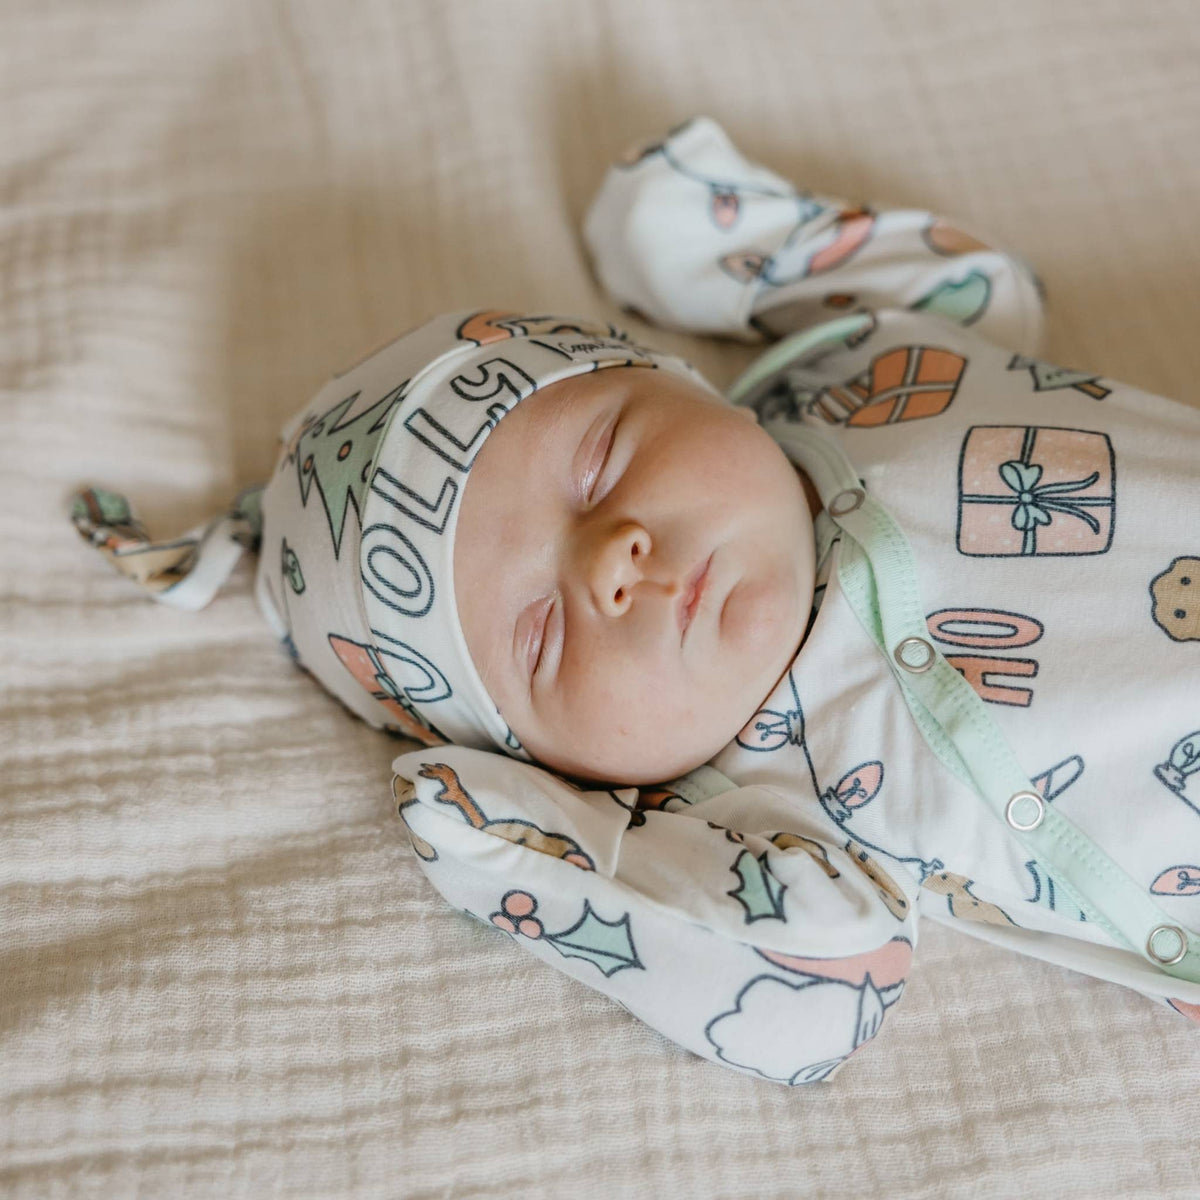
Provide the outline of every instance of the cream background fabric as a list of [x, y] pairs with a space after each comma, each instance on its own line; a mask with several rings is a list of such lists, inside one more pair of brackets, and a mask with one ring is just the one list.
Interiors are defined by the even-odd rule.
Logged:
[[[185, 530], [270, 470], [279, 426], [330, 374], [430, 313], [476, 304], [534, 306], [613, 318], [582, 258], [578, 222], [607, 162], [630, 143], [701, 111], [717, 117], [748, 156], [820, 193], [954, 215], [1029, 259], [1050, 290], [1045, 357], [1199, 404], [1200, 10], [1189, 0], [1011, 0], [843, 0], [839, 3], [594, 0], [297, 3], [10, 1], [0, 6], [0, 547], [0, 1194], [7, 1196], [699, 1197], [904, 1196], [1186, 1197], [1200, 1165], [1200, 1035], [1179, 1017], [1134, 994], [925, 924], [910, 986], [881, 1038], [829, 1086], [786, 1091], [718, 1070], [677, 1049], [609, 1002], [441, 903], [415, 865], [387, 787], [397, 744], [352, 718], [288, 662], [253, 606], [248, 564], [210, 608], [194, 616], [149, 603], [81, 544], [65, 515], [66, 496], [88, 482], [126, 492], [158, 536]], [[631, 329], [727, 384], [756, 351], [630, 324]]]

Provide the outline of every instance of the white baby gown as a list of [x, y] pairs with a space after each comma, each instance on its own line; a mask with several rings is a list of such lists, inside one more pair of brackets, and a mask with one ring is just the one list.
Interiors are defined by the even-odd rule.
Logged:
[[815, 445], [832, 441], [908, 540], [929, 643], [970, 684], [1045, 804], [1070, 819], [1179, 930], [1200, 933], [1200, 410], [1105, 378], [1038, 360], [1042, 289], [1027, 265], [928, 213], [871, 210], [809, 195], [741, 157], [718, 125], [700, 117], [612, 166], [588, 215], [586, 236], [600, 280], [618, 302], [665, 326], [750, 340], [786, 334], [731, 389], [732, 401], [754, 406], [765, 429], [816, 482], [826, 509], [816, 519], [817, 585], [810, 628], [792, 666], [736, 738], [705, 767], [659, 788], [582, 791], [545, 770], [495, 754], [452, 746], [414, 750], [395, 759], [395, 792], [422, 868], [451, 904], [499, 928], [555, 967], [605, 992], [666, 1036], [714, 1062], [790, 1085], [827, 1078], [875, 1033], [904, 988], [922, 914], [1034, 956], [1121, 983], [1200, 1020], [1200, 983], [1168, 974], [1083, 910], [997, 813], [931, 748], [897, 681], [897, 670], [844, 596], [838, 567], [847, 537], [829, 512]]

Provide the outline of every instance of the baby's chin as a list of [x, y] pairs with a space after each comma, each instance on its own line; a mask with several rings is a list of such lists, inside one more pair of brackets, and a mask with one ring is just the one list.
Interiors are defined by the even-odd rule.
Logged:
[[756, 672], [743, 671], [740, 688], [715, 683], [712, 692], [725, 702], [721, 712], [710, 715], [692, 713], [685, 719], [657, 723], [648, 736], [637, 738], [635, 743], [585, 746], [577, 742], [570, 754], [557, 754], [552, 750], [526, 746], [537, 762], [585, 786], [640, 787], [663, 784], [702, 766], [724, 750], [750, 722], [791, 666], [797, 647], [790, 641], [783, 642], [792, 649], [783, 655], [776, 654]]
[[701, 751], [673, 760], [663, 760], [666, 765], [655, 766], [649, 761], [639, 769], [630, 770], [627, 762], [624, 766], [615, 766], [609, 771], [597, 768], [586, 770], [570, 770], [553, 762], [538, 760], [544, 766], [588, 789], [593, 789], [598, 785], [609, 787], [640, 787], [657, 786], [680, 777], [706, 763], [720, 751], [729, 739], [707, 752]]

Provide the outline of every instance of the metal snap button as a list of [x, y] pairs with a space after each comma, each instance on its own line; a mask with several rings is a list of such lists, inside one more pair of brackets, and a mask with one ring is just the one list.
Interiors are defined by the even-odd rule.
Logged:
[[[1147, 955], [1162, 965], [1172, 965], [1181, 961], [1187, 951], [1187, 941], [1185, 933], [1181, 928], [1171, 925], [1160, 925], [1151, 931], [1146, 943]], [[1177, 947], [1174, 953], [1162, 952], [1156, 948], [1156, 940], [1161, 940], [1158, 935], [1168, 935], [1174, 939], [1174, 943]]]
[[850, 488], [836, 494], [827, 506], [827, 510], [831, 516], [842, 516], [854, 511], [861, 506], [865, 498], [865, 492], [860, 488]]
[[[1041, 795], [1032, 791], [1019, 791], [1012, 796], [1006, 805], [1005, 814], [1006, 822], [1014, 829], [1020, 831], [1030, 831], [1041, 825], [1045, 816], [1045, 804]], [[1018, 806], [1023, 804], [1027, 811], [1026, 819], [1022, 820], [1017, 811]], [[1029, 805], [1033, 805], [1032, 814], [1028, 813]]]
[[[921, 673], [931, 668], [936, 660], [936, 652], [930, 643], [921, 638], [913, 636], [904, 639], [897, 644], [893, 653], [894, 660], [903, 668], [912, 673]], [[911, 648], [917, 648], [921, 656], [919, 661], [915, 663], [909, 661], [905, 653]]]

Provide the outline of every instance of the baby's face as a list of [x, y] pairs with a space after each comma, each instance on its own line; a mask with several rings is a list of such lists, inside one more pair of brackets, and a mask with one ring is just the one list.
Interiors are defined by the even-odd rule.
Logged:
[[[815, 573], [812, 520], [801, 476], [747, 408], [733, 408], [687, 380], [663, 371], [637, 367], [603, 369], [542, 387], [506, 415], [486, 439], [467, 478], [456, 534], [454, 576], [459, 617], [473, 661], [504, 718], [530, 755], [548, 767], [579, 778], [619, 784], [661, 783], [708, 760], [739, 732], [792, 663], [809, 618]], [[688, 606], [697, 579], [702, 583], [697, 605]]]

